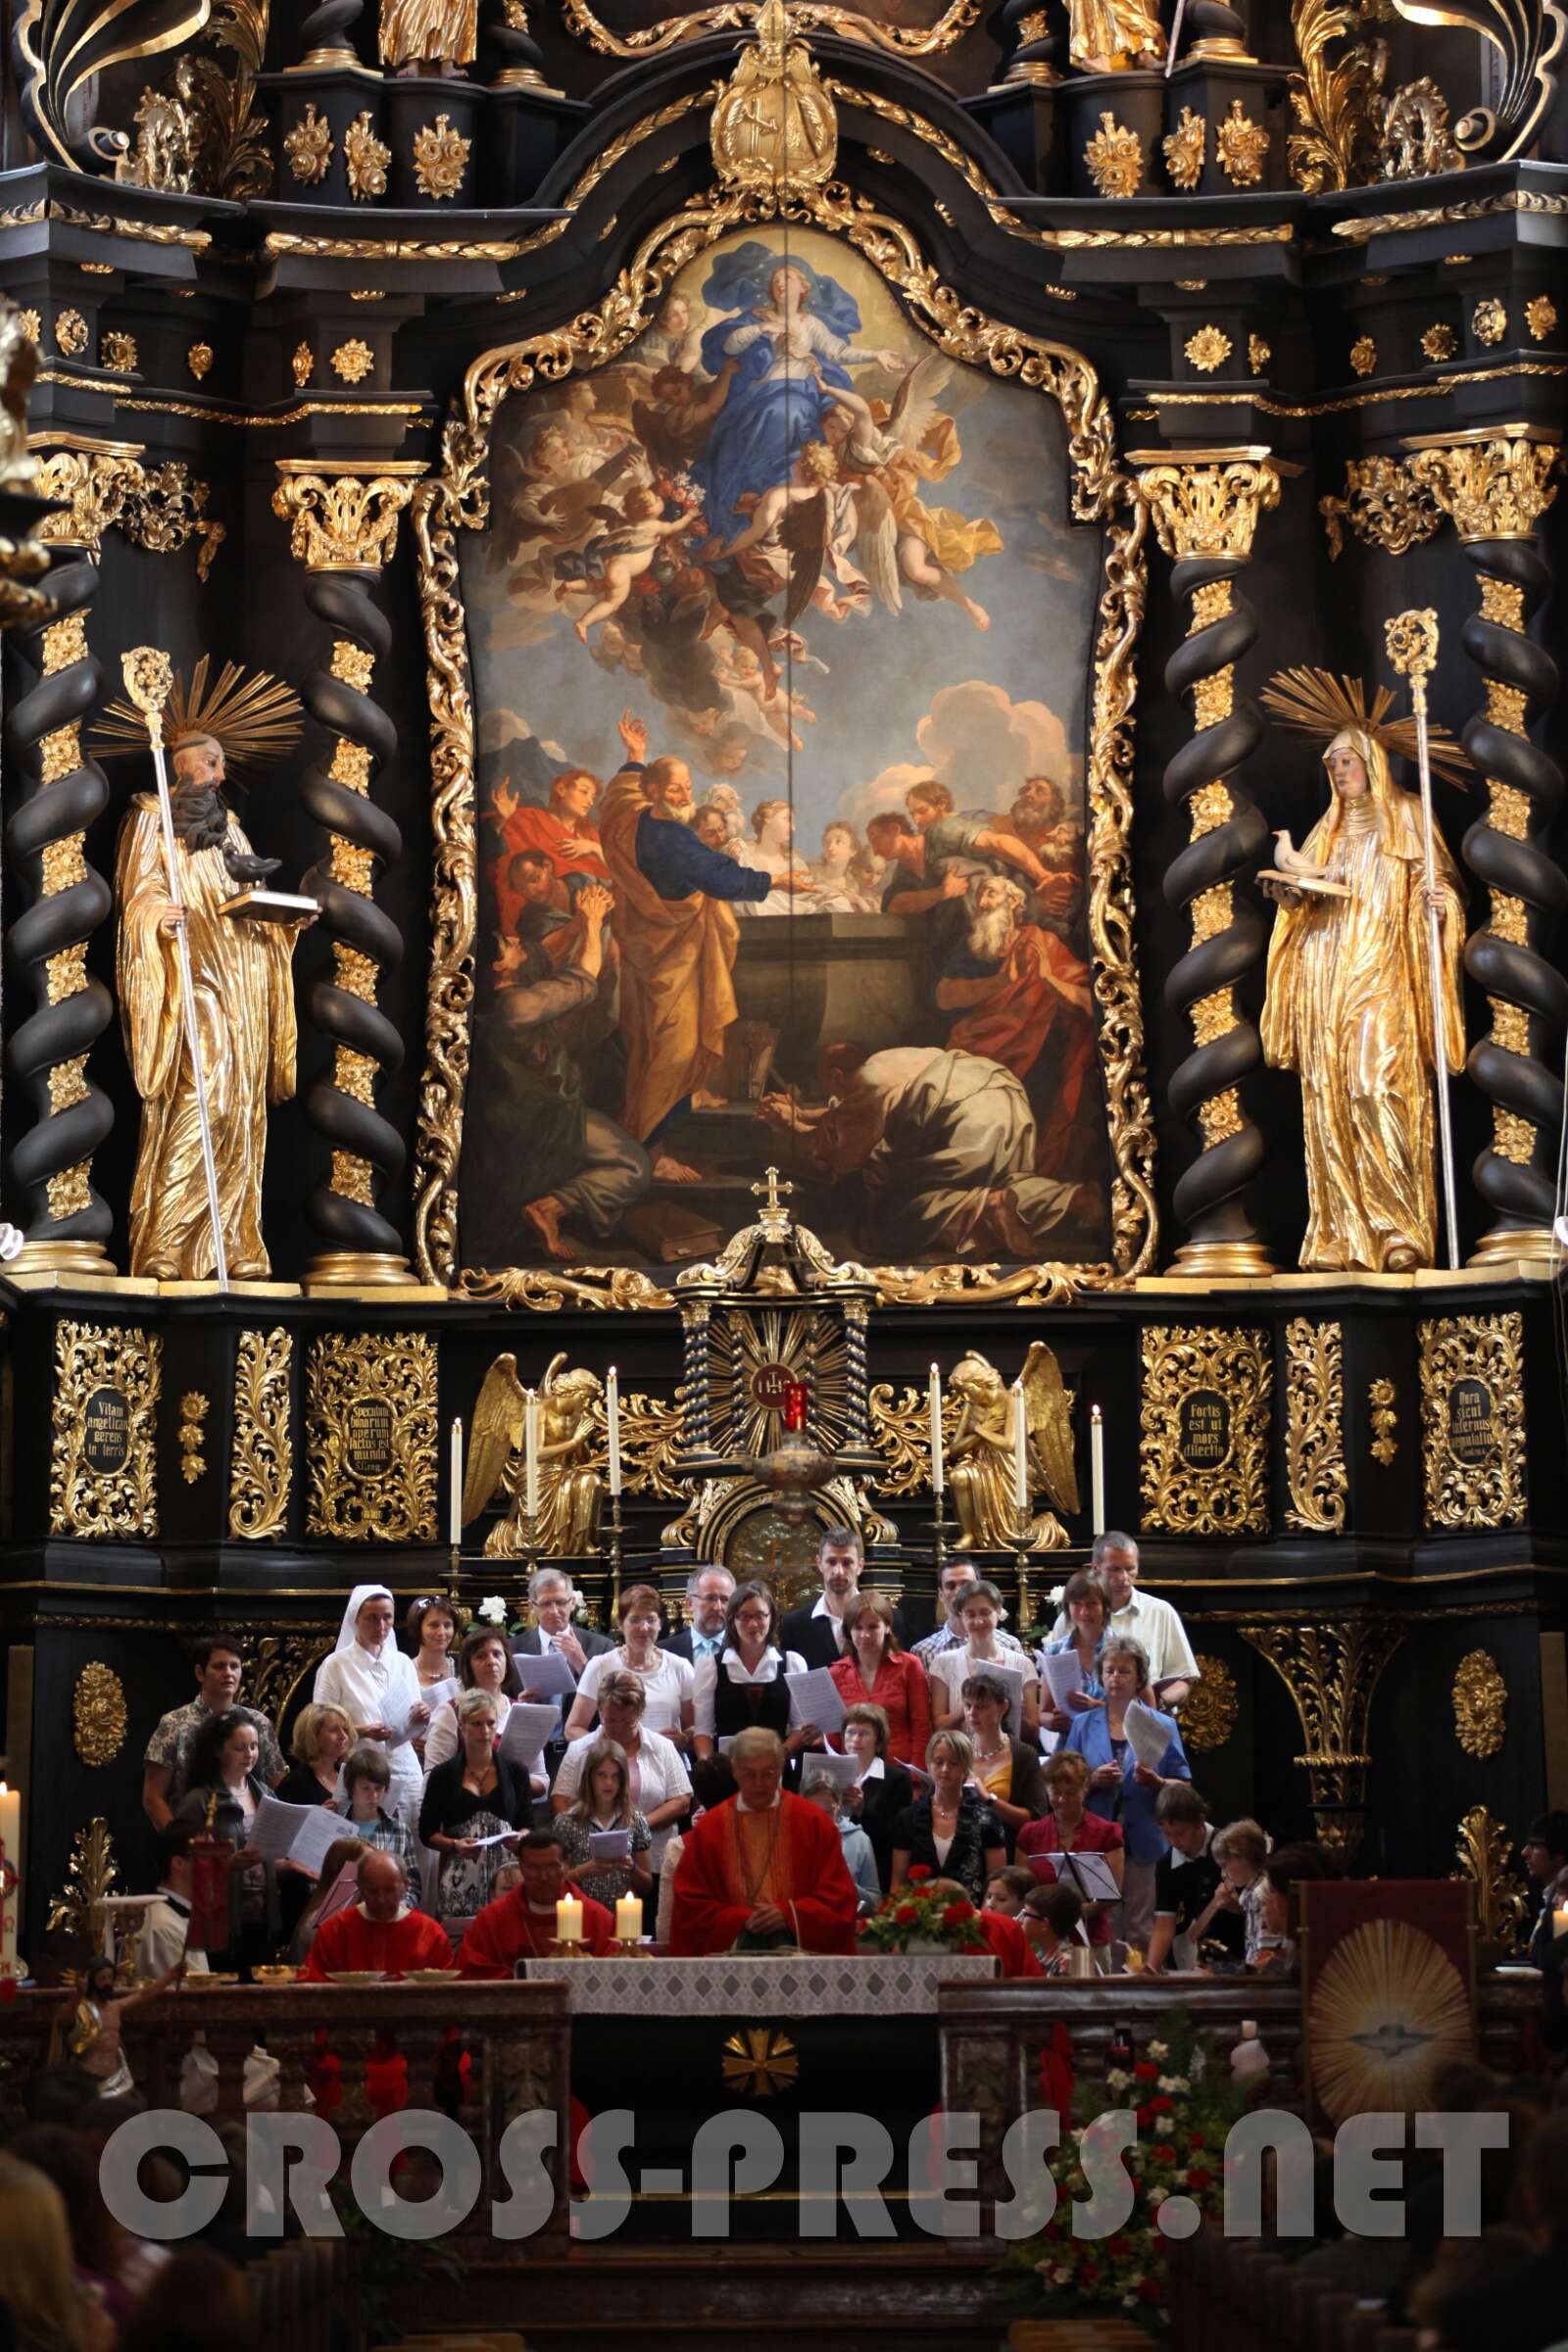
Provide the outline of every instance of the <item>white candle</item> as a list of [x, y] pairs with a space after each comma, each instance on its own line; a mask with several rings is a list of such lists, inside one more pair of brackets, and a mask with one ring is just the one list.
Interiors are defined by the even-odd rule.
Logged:
[[938, 1366], [934, 1362], [930, 1368], [929, 1391], [930, 1437], [932, 1465], [931, 1483], [933, 1494], [940, 1497], [944, 1493], [945, 1485], [942, 1428], [942, 1398], [941, 1378]]
[[0, 1886], [5, 1889], [0, 1894], [0, 1980], [20, 1974], [17, 1958], [22, 1893], [20, 1875], [21, 1855], [21, 1793], [0, 1781]]
[[530, 1519], [537, 1517], [539, 1506], [540, 1401], [536, 1392], [530, 1389], [525, 1392], [525, 1510]]
[[1105, 1531], [1103, 1426], [1102, 1408], [1096, 1402], [1091, 1409], [1092, 1526], [1092, 1534], [1098, 1537]]
[[1027, 1519], [1029, 1513], [1030, 1494], [1028, 1462], [1028, 1436], [1026, 1403], [1020, 1379], [1012, 1385], [1012, 1421], [1014, 1502], [1020, 1523]]
[[609, 1491], [612, 1497], [618, 1497], [622, 1491], [618, 1373], [612, 1366], [607, 1375], [606, 1397], [608, 1436]]
[[[1553, 1939], [1568, 1935], [1568, 1904], [1562, 1904], [1555, 1907], [1553, 1913]], [[4, 1803], [4, 1790], [0, 1788], [0, 1806]]]
[[453, 1419], [450, 1440], [449, 1546], [454, 1550], [460, 1549], [462, 1537], [463, 1446], [463, 1423], [461, 1417]]
[[556, 1907], [557, 1940], [565, 1943], [580, 1943], [583, 1939], [583, 1906], [580, 1898], [564, 1896], [559, 1899]]
[[617, 1939], [624, 1941], [640, 1941], [643, 1932], [643, 1906], [641, 1898], [627, 1893], [616, 1900], [615, 1908], [615, 1932]]

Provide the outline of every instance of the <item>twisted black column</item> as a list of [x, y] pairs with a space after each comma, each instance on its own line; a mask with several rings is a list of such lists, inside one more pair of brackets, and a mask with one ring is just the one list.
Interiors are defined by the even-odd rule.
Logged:
[[97, 565], [75, 546], [59, 551], [45, 584], [58, 617], [23, 635], [34, 680], [14, 703], [5, 725], [6, 750], [22, 795], [6, 829], [7, 850], [35, 896], [12, 924], [6, 941], [7, 960], [32, 991], [36, 1007], [16, 1030], [9, 1049], [10, 1069], [27, 1091], [37, 1121], [11, 1151], [9, 1174], [27, 1201], [26, 1247], [18, 1271], [111, 1271], [103, 1246], [112, 1229], [112, 1210], [90, 1182], [92, 1156], [111, 1131], [114, 1116], [108, 1098], [85, 1077], [88, 1053], [114, 1016], [110, 991], [86, 974], [86, 944], [113, 906], [109, 885], [85, 860], [84, 833], [107, 806], [107, 785], [98, 765], [83, 756], [79, 727], [98, 703], [102, 672], [87, 649], [84, 620], [98, 587]]
[[1262, 960], [1266, 937], [1260, 918], [1234, 899], [1235, 880], [1253, 869], [1268, 839], [1267, 822], [1237, 781], [1237, 771], [1262, 739], [1262, 720], [1251, 703], [1235, 701], [1235, 665], [1257, 637], [1256, 617], [1233, 584], [1249, 558], [1257, 513], [1278, 503], [1279, 477], [1265, 462], [1201, 463], [1197, 459], [1147, 464], [1139, 476], [1163, 550], [1176, 559], [1171, 588], [1192, 603], [1188, 637], [1165, 667], [1165, 684], [1174, 695], [1191, 695], [1196, 733], [1165, 768], [1163, 787], [1168, 802], [1189, 811], [1190, 843], [1173, 858], [1163, 884], [1168, 905], [1189, 909], [1193, 942], [1166, 977], [1166, 1004], [1191, 1018], [1195, 1048], [1177, 1066], [1168, 1085], [1171, 1107], [1198, 1127], [1201, 1150], [1175, 1186], [1173, 1208], [1186, 1234], [1174, 1263], [1191, 1273], [1255, 1275], [1271, 1270], [1246, 1193], [1264, 1162], [1264, 1140], [1243, 1105], [1241, 1083], [1263, 1063], [1259, 1033], [1236, 1008], [1234, 984]]
[[413, 488], [408, 479], [344, 475], [332, 480], [285, 466], [273, 509], [294, 521], [293, 552], [307, 561], [306, 606], [333, 636], [330, 662], [311, 672], [301, 690], [307, 712], [337, 738], [330, 763], [310, 765], [301, 784], [305, 806], [327, 835], [326, 854], [307, 874], [303, 887], [321, 904], [321, 927], [332, 943], [333, 976], [313, 982], [306, 993], [307, 1018], [333, 1046], [332, 1071], [310, 1086], [304, 1108], [312, 1125], [331, 1149], [330, 1175], [309, 1196], [308, 1217], [325, 1246], [307, 1269], [307, 1289], [409, 1284], [412, 1280], [398, 1231], [378, 1206], [380, 1191], [402, 1173], [403, 1140], [375, 1106], [376, 1080], [402, 1064], [402, 1037], [377, 1004], [378, 977], [400, 965], [404, 947], [397, 925], [372, 902], [374, 875], [402, 856], [400, 828], [369, 797], [372, 773], [397, 750], [397, 729], [368, 694], [376, 662], [390, 650], [393, 632], [370, 593], [381, 563], [392, 553], [398, 516]]
[[1550, 571], [1535, 540], [1535, 522], [1556, 492], [1549, 482], [1558, 448], [1520, 433], [1420, 444], [1410, 466], [1456, 523], [1469, 560], [1480, 576], [1481, 608], [1465, 624], [1461, 643], [1485, 678], [1485, 705], [1463, 727], [1464, 746], [1487, 784], [1488, 811], [1465, 833], [1464, 863], [1491, 893], [1488, 920], [1466, 942], [1465, 968], [1487, 995], [1493, 1028], [1470, 1048], [1466, 1071], [1493, 1106], [1494, 1141], [1473, 1163], [1475, 1187], [1495, 1217], [1471, 1262], [1551, 1256], [1557, 1149], [1563, 1113], [1562, 1040], [1568, 1025], [1568, 983], [1540, 951], [1541, 932], [1568, 906], [1568, 879], [1544, 845], [1564, 794], [1558, 766], [1529, 740], [1528, 724], [1556, 700], [1560, 671], [1550, 653], [1528, 637], [1529, 618], [1550, 589]]

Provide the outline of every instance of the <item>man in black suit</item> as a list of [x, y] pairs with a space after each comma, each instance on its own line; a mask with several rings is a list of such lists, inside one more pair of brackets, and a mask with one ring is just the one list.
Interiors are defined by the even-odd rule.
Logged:
[[735, 1580], [728, 1570], [716, 1564], [698, 1565], [687, 1578], [686, 1589], [689, 1622], [661, 1646], [695, 1666], [710, 1655], [716, 1663], [723, 1650], [726, 1610], [735, 1589]]
[[[529, 1580], [528, 1595], [536, 1627], [513, 1639], [514, 1655], [542, 1655], [546, 1648], [554, 1648], [565, 1659], [575, 1679], [579, 1682], [588, 1660], [616, 1646], [609, 1637], [589, 1627], [574, 1628], [570, 1620], [579, 1597], [565, 1571], [547, 1567], [536, 1570]], [[565, 1750], [562, 1728], [570, 1703], [568, 1694], [561, 1701], [561, 1722], [545, 1748], [542, 1768], [552, 1781]]]
[[849, 1527], [837, 1526], [824, 1530], [818, 1546], [817, 1568], [823, 1590], [815, 1603], [804, 1603], [784, 1616], [779, 1630], [779, 1647], [797, 1652], [809, 1668], [830, 1667], [846, 1654], [848, 1638], [842, 1625], [843, 1614], [857, 1596], [862, 1568], [862, 1548], [858, 1536]]

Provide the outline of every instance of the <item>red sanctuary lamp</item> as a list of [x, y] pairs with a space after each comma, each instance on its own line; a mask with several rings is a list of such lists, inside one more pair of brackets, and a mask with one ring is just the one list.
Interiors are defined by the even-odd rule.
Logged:
[[808, 1384], [801, 1380], [791, 1380], [785, 1389], [783, 1414], [785, 1431], [793, 1433], [806, 1431], [807, 1426], [808, 1396]]

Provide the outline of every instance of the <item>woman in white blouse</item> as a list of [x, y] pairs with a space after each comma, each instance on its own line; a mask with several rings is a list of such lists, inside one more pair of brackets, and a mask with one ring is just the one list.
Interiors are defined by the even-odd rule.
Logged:
[[784, 1677], [807, 1671], [804, 1658], [776, 1646], [777, 1607], [767, 1587], [758, 1581], [741, 1585], [732, 1595], [726, 1613], [723, 1644], [718, 1659], [705, 1658], [697, 1668], [694, 1692], [695, 1747], [700, 1758], [713, 1754], [718, 1740], [755, 1726], [773, 1730], [782, 1740], [789, 1760], [805, 1746], [821, 1744], [821, 1734], [811, 1726], [791, 1729], [789, 1695]]
[[644, 1729], [664, 1737], [680, 1750], [689, 1749], [693, 1725], [695, 1673], [691, 1662], [658, 1647], [662, 1622], [661, 1598], [652, 1586], [640, 1585], [628, 1589], [618, 1605], [623, 1646], [592, 1656], [584, 1669], [564, 1727], [567, 1741], [579, 1738], [594, 1726], [601, 1684], [607, 1674], [633, 1672], [643, 1684], [646, 1694]]
[[427, 1722], [429, 1709], [421, 1697], [414, 1661], [399, 1648], [393, 1634], [394, 1606], [391, 1592], [383, 1584], [357, 1585], [350, 1596], [335, 1650], [318, 1667], [312, 1695], [316, 1703], [341, 1706], [353, 1722], [357, 1739], [385, 1748], [392, 1776], [386, 1804], [391, 1813], [416, 1823], [423, 1779], [409, 1734]]
[[1022, 1736], [1033, 1744], [1038, 1737], [1040, 1722], [1040, 1689], [1038, 1669], [1032, 1656], [1023, 1649], [1003, 1650], [996, 1637], [1003, 1613], [1003, 1598], [997, 1587], [983, 1579], [963, 1590], [958, 1620], [965, 1638], [963, 1645], [952, 1647], [927, 1662], [933, 1725], [939, 1730], [957, 1730], [963, 1723], [962, 1685], [981, 1668], [999, 1669], [1003, 1688], [1010, 1690], [1009, 1673], [1022, 1673]]
[[631, 1802], [644, 1816], [652, 1834], [649, 1866], [658, 1875], [670, 1835], [690, 1810], [692, 1785], [683, 1759], [669, 1740], [643, 1727], [645, 1695], [639, 1676], [624, 1669], [606, 1677], [599, 1693], [603, 1731], [584, 1735], [568, 1745], [556, 1776], [551, 1801], [553, 1814], [564, 1815], [579, 1797], [582, 1772], [588, 1755], [605, 1738], [618, 1744], [627, 1757]]
[[[521, 1699], [521, 1687], [510, 1642], [504, 1634], [492, 1626], [473, 1626], [463, 1640], [458, 1656], [458, 1676], [465, 1690], [484, 1690], [493, 1700], [497, 1742], [504, 1732], [514, 1704]], [[438, 1766], [459, 1753], [461, 1745], [456, 1702], [446, 1701], [433, 1714], [424, 1747], [425, 1778]], [[541, 1798], [548, 1790], [548, 1779], [536, 1764], [531, 1773], [532, 1794]]]

